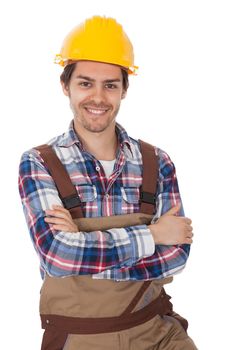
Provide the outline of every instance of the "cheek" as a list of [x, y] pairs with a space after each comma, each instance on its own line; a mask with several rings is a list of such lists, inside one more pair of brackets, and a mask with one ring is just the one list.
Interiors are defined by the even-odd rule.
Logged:
[[87, 100], [88, 98], [87, 94], [86, 94], [82, 92], [78, 92], [76, 93], [74, 95], [74, 93], [70, 95], [70, 101], [72, 104], [77, 106], [81, 104]]
[[119, 106], [121, 102], [122, 96], [120, 93], [115, 94], [113, 95], [109, 94], [108, 98], [108, 102], [113, 105], [115, 106]]

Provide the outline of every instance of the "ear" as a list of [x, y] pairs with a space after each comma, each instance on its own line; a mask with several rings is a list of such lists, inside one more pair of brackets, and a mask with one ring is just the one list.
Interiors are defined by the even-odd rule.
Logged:
[[126, 89], [125, 91], [124, 89], [122, 93], [121, 99], [124, 99], [126, 97], [127, 93]]
[[69, 87], [68, 86], [63, 83], [65, 82], [60, 81], [64, 95], [69, 97], [70, 95], [69, 91]]

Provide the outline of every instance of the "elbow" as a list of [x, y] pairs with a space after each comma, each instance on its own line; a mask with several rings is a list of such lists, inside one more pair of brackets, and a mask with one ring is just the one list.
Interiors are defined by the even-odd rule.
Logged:
[[51, 277], [64, 277], [71, 276], [72, 274], [72, 270], [69, 268], [68, 268], [67, 264], [63, 262], [58, 259], [57, 258], [55, 262], [53, 259], [52, 263], [50, 258], [46, 257], [43, 262], [42, 267], [46, 274]]
[[67, 277], [72, 275], [70, 271], [66, 271], [62, 269], [55, 268], [54, 266], [48, 266], [44, 267], [45, 272], [48, 276], [53, 277], [61, 278], [63, 277]]

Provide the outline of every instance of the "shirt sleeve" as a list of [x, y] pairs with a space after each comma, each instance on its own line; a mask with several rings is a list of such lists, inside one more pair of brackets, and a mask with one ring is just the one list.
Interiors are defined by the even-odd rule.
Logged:
[[73, 275], [92, 274], [96, 274], [108, 269], [116, 267], [120, 268], [131, 266], [141, 259], [149, 256], [154, 253], [154, 242], [149, 229], [144, 225], [104, 231], [84, 232], [73, 233], [54, 230], [51, 225], [45, 222], [45, 209], [51, 209], [53, 204], [62, 204], [53, 180], [46, 169], [41, 158], [36, 150], [32, 150], [24, 153], [21, 159], [19, 170], [19, 190], [26, 219], [32, 241], [40, 259], [42, 270], [50, 275], [59, 277]]
[[[122, 275], [127, 275], [131, 279], [160, 279], [172, 276], [182, 271], [186, 264], [190, 250], [190, 244], [182, 244], [180, 245], [155, 245], [155, 249], [154, 254], [137, 262], [134, 266], [127, 268], [122, 268], [115, 272], [115, 278], [121, 281]], [[159, 176], [157, 194], [156, 213], [154, 219], [156, 220], [177, 204], [181, 204], [180, 216], [184, 216], [184, 212], [178, 185], [175, 167], [168, 154], [158, 148], [159, 164]]]

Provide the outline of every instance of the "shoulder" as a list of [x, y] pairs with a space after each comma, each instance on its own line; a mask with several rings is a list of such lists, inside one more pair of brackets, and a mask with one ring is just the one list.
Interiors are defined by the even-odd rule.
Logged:
[[[165, 178], [169, 178], [174, 176], [175, 172], [175, 166], [168, 153], [162, 149], [157, 146], [150, 144], [150, 145], [154, 150], [156, 156], [157, 156], [160, 180], [162, 180]], [[132, 146], [131, 148], [133, 151], [137, 159], [139, 159], [142, 157], [141, 152], [139, 140], [136, 140], [130, 137], [130, 141]], [[142, 140], [146, 143], [148, 141]]]
[[[159, 147], [149, 143], [145, 140], [141, 140], [147, 143], [153, 148], [155, 153], [158, 158], [159, 163], [160, 167], [163, 167], [167, 165], [172, 164], [174, 165], [168, 153]], [[134, 151], [141, 154], [141, 152], [139, 140], [134, 139], [131, 137], [130, 136], [130, 140], [132, 147]]]
[[[21, 156], [20, 162], [21, 164], [26, 162], [27, 163], [35, 163], [38, 165], [39, 165], [44, 162], [43, 161], [40, 155], [40, 153], [36, 148], [42, 145], [36, 145], [31, 148], [23, 152]], [[63, 139], [65, 134], [64, 134], [54, 137], [46, 142], [45, 144], [52, 146], [53, 149], [56, 150], [58, 146], [59, 146]]]
[[[69, 138], [69, 134], [70, 133], [66, 132], [62, 134], [54, 137], [49, 140], [43, 144], [46, 144], [52, 146], [52, 148], [56, 149], [58, 147], [63, 146], [66, 141], [67, 143], [68, 136]], [[38, 147], [42, 145], [35, 145], [30, 149], [25, 151], [25, 152], [22, 154], [26, 156], [30, 154], [35, 155], [39, 152], [35, 149]]]

